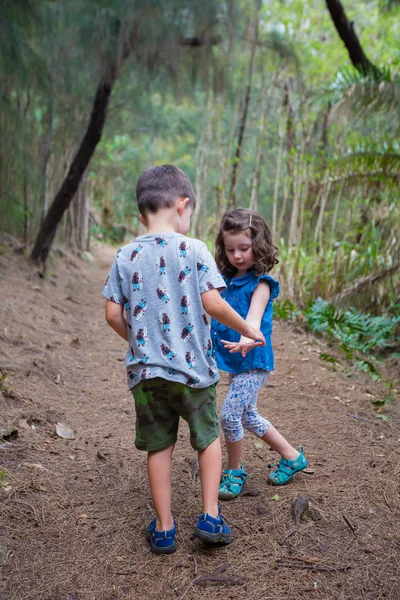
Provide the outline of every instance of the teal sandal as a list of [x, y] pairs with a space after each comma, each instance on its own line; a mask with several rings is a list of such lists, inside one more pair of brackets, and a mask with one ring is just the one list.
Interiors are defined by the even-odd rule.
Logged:
[[288, 484], [287, 483], [291, 480], [295, 473], [301, 471], [307, 467], [308, 463], [303, 453], [303, 449], [301, 446], [297, 446], [300, 453], [297, 459], [293, 460], [288, 460], [281, 458], [277, 469], [268, 475], [267, 480], [269, 484], [277, 486]]
[[241, 468], [236, 470], [232, 470], [224, 469], [219, 489], [219, 499], [228, 500], [237, 497], [241, 492], [244, 484], [247, 478], [247, 474], [242, 465]]

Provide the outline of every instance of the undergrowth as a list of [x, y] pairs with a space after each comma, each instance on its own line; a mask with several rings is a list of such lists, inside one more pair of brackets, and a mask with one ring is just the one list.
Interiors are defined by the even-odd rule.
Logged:
[[[274, 303], [274, 314], [276, 318], [301, 322], [308, 329], [317, 335], [321, 335], [341, 348], [347, 361], [352, 361], [356, 368], [365, 373], [369, 374], [374, 381], [378, 381], [391, 390], [396, 382], [386, 380], [380, 373], [379, 367], [383, 359], [388, 356], [400, 357], [400, 304], [394, 305], [387, 313], [377, 316], [361, 312], [353, 307], [347, 310], [341, 310], [322, 298], [318, 298], [301, 311], [289, 300]], [[375, 406], [380, 407], [394, 400], [394, 395], [390, 390], [385, 399], [372, 402]], [[339, 362], [337, 358], [327, 353], [321, 353], [319, 358], [331, 363]]]

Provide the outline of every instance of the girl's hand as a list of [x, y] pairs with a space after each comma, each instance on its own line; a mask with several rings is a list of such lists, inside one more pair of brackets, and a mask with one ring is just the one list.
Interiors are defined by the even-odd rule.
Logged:
[[[259, 334], [254, 337], [259, 339], [257, 340], [241, 336], [239, 342], [232, 342], [221, 340], [221, 342], [224, 346], [224, 348], [229, 349], [229, 353], [241, 352], [242, 357], [246, 356], [247, 352], [258, 346], [262, 346], [265, 345], [265, 340], [263, 334], [260, 332], [257, 333]], [[256, 334], [258, 330], [254, 330]]]

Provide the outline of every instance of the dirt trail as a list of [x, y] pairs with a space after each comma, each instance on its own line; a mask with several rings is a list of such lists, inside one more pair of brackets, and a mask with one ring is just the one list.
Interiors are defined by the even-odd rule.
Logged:
[[[244, 463], [249, 473], [248, 494], [223, 505], [224, 514], [233, 532], [234, 542], [228, 547], [210, 551], [191, 536], [200, 506], [200, 487], [184, 423], [181, 428], [174, 459], [174, 513], [178, 526], [178, 551], [170, 557], [153, 557], [144, 538], [144, 529], [153, 514], [146, 478], [145, 455], [133, 449], [134, 415], [131, 394], [126, 390], [123, 359], [126, 345], [105, 325], [101, 289], [116, 250], [102, 245], [95, 251], [95, 266], [65, 255], [51, 270], [45, 281], [7, 244], [0, 245], [0, 367], [2, 378], [0, 398], [0, 429], [15, 427], [18, 433], [0, 446], [0, 467], [7, 470], [0, 482], [0, 600], [122, 600], [151, 599], [294, 600], [306, 598], [329, 600], [400, 599], [400, 474], [399, 459], [400, 419], [398, 403], [391, 406], [389, 423], [377, 420], [369, 400], [384, 393], [378, 386], [336, 371], [318, 357], [323, 348], [320, 341], [280, 321], [275, 326], [276, 370], [260, 394], [259, 408], [294, 444], [302, 442], [311, 465], [307, 473], [298, 474], [293, 483], [281, 489], [266, 485], [267, 464], [277, 457], [250, 435], [246, 437]], [[292, 502], [305, 494], [320, 512], [320, 520], [303, 520], [295, 532], [291, 512]], [[195, 584], [195, 579], [219, 569], [228, 582]], [[55, 423], [62, 422], [75, 430], [75, 439], [62, 439], [55, 434]], [[228, 386], [225, 375], [218, 387], [219, 405]]]

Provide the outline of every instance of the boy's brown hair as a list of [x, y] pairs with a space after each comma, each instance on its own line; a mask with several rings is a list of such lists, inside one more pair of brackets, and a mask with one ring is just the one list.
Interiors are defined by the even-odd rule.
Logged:
[[196, 204], [196, 197], [191, 183], [187, 175], [180, 169], [172, 165], [165, 164], [160, 166], [152, 167], [145, 170], [139, 177], [136, 188], [136, 192], [137, 202], [140, 213], [144, 216], [149, 212], [155, 214], [162, 208], [169, 208], [181, 197], [190, 199], [190, 205], [193, 211]]
[[272, 234], [264, 219], [258, 212], [248, 209], [239, 208], [228, 212], [222, 218], [220, 228], [216, 241], [216, 263], [222, 274], [228, 277], [232, 277], [236, 273], [236, 269], [230, 263], [226, 255], [224, 241], [224, 235], [226, 232], [237, 233], [246, 233], [252, 240], [252, 246], [254, 262], [253, 270], [257, 277], [268, 272], [279, 262], [277, 258], [278, 249], [273, 243]]

